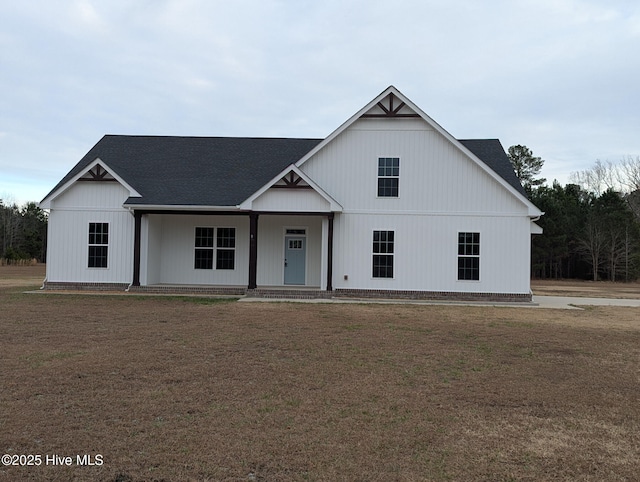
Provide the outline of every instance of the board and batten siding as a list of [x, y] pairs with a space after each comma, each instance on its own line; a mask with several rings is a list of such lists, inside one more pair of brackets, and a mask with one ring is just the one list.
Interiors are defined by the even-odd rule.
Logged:
[[[530, 290], [529, 256], [530, 248], [529, 220], [519, 217], [410, 215], [346, 214], [336, 215], [335, 223], [333, 284], [335, 288], [468, 292], [473, 293], [483, 292], [494, 293], [498, 292], [527, 294]], [[458, 232], [480, 232], [480, 281], [461, 281], [457, 280], [458, 254]], [[374, 229], [394, 231], [394, 275], [392, 279], [372, 277], [373, 235]]]
[[[150, 214], [148, 239], [156, 238], [148, 243], [148, 254], [147, 279], [148, 283], [210, 285], [247, 286], [248, 278], [249, 225], [248, 216], [163, 215]], [[235, 264], [233, 270], [219, 270], [215, 269], [194, 269], [195, 251], [195, 227], [232, 227], [236, 229], [235, 248]]]
[[330, 211], [330, 204], [316, 192], [311, 189], [293, 189], [271, 188], [258, 197], [252, 204], [252, 209], [256, 211], [283, 211], [306, 212], [325, 212]]
[[[392, 212], [453, 213], [490, 213], [527, 214], [527, 207], [448, 140], [421, 119], [388, 120], [378, 119], [360, 119], [334, 139], [299, 168], [306, 173], [344, 208], [345, 212]], [[379, 157], [400, 157], [399, 198], [377, 198], [377, 174]]]
[[157, 284], [161, 282], [161, 259], [162, 250], [161, 250], [163, 215], [151, 215], [147, 214], [142, 216], [141, 223], [141, 260], [140, 281], [142, 285]]
[[[58, 197], [52, 201], [49, 217], [47, 251], [47, 282], [128, 283], [132, 282], [134, 218], [130, 212], [122, 207], [123, 202], [129, 197], [129, 192], [119, 184], [114, 182], [85, 182], [79, 181]], [[88, 268], [88, 236], [90, 222], [109, 223], [108, 250], [108, 268]]]
[[[529, 293], [531, 221], [528, 216], [528, 206], [489, 174], [448, 139], [421, 119], [359, 119], [299, 167], [345, 209], [335, 219], [333, 282], [334, 288], [504, 293]], [[395, 231], [394, 279], [374, 279], [372, 273], [372, 238], [374, 229]], [[458, 232], [480, 232], [480, 281], [458, 281]], [[378, 157], [400, 157], [399, 196], [395, 198], [377, 196]]]
[[[180, 284], [246, 286], [248, 282], [249, 236], [249, 216], [151, 215], [143, 216], [142, 231], [142, 246], [141, 267], [141, 284]], [[307, 242], [306, 247], [306, 281], [309, 286], [321, 286], [322, 218], [315, 216], [297, 216], [261, 215], [259, 219], [258, 235], [257, 282], [259, 286], [283, 286], [284, 262], [284, 237], [287, 228], [305, 229]], [[195, 242], [195, 227], [236, 227], [236, 243], [235, 266], [234, 270], [203, 270], [194, 268]]]
[[282, 286], [284, 282], [284, 246], [285, 229], [306, 229], [306, 286], [321, 286], [322, 234], [322, 218], [318, 216], [295, 216], [261, 215], [259, 219], [258, 228], [257, 281], [258, 286]]

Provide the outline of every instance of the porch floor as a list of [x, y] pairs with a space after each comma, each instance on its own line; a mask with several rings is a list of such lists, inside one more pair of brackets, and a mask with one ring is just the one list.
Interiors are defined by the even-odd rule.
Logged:
[[283, 285], [285, 286], [260, 286], [255, 289], [249, 289], [245, 286], [231, 286], [167, 284], [152, 284], [154, 285], [135, 286], [131, 286], [128, 291], [139, 293], [168, 294], [189, 294], [223, 296], [263, 298], [315, 299], [320, 298], [326, 299], [332, 297], [334, 293], [322, 290], [317, 286]]

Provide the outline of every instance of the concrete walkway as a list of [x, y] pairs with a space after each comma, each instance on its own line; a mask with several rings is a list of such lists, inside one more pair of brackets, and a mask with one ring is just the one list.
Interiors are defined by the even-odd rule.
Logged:
[[547, 296], [539, 296], [533, 295], [533, 303], [537, 305], [537, 307], [542, 308], [571, 309], [580, 309], [579, 306], [610, 306], [633, 307], [640, 307], [640, 299], [619, 299], [597, 298], [575, 297]]
[[529, 303], [510, 302], [472, 302], [454, 301], [420, 300], [368, 299], [302, 299], [252, 298], [240, 298], [240, 302], [286, 302], [309, 303], [340, 303], [347, 304], [352, 303], [401, 304], [441, 305], [458, 306], [492, 306], [530, 308], [565, 309], [581, 310], [580, 306], [607, 306], [640, 307], [640, 299], [618, 299], [575, 297], [545, 296], [533, 296], [533, 301]]
[[[239, 297], [238, 302], [286, 302], [309, 303], [351, 303], [404, 304], [442, 305], [457, 306], [495, 306], [529, 308], [568, 309], [581, 310], [580, 306], [605, 306], [640, 307], [640, 299], [621, 299], [551, 296], [542, 296], [534, 295], [532, 302], [500, 302], [480, 301], [474, 302], [435, 300], [376, 299], [349, 299], [345, 298], [311, 299], [270, 298], [250, 297]], [[30, 290], [23, 293], [40, 294], [55, 294], [112, 295], [125, 296], [129, 294], [123, 292], [52, 290]], [[144, 293], [143, 296], [208, 296], [217, 297], [212, 295], [175, 293], [169, 294]]]

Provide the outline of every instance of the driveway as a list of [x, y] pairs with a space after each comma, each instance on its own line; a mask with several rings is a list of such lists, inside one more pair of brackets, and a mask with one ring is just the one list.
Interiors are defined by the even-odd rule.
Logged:
[[610, 306], [633, 307], [640, 307], [640, 299], [620, 299], [598, 298], [576, 297], [552, 296], [541, 296], [533, 295], [533, 302], [539, 308], [574, 309], [581, 309], [577, 306], [584, 306], [588, 305], [595, 306]]
[[437, 300], [409, 300], [387, 299], [284, 299], [262, 298], [242, 298], [238, 301], [247, 302], [266, 302], [281, 301], [305, 303], [365, 303], [388, 304], [418, 304], [462, 306], [503, 306], [512, 307], [535, 308], [568, 309], [581, 310], [580, 306], [592, 305], [599, 306], [607, 306], [640, 307], [640, 299], [616, 299], [600, 298], [553, 296], [542, 296], [534, 295], [531, 303], [512, 302], [472, 302]]

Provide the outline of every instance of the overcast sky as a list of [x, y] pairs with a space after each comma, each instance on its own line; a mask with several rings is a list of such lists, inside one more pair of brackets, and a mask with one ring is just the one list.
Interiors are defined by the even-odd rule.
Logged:
[[325, 137], [391, 84], [395, 86], [456, 138], [499, 138], [505, 147], [523, 143], [545, 160], [544, 177], [567, 183], [571, 172], [591, 167], [596, 160], [618, 161], [624, 156], [640, 156], [640, 3], [635, 0], [321, 0], [165, 0], [0, 0], [0, 198], [14, 202], [39, 201], [104, 134], [282, 137]]

